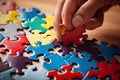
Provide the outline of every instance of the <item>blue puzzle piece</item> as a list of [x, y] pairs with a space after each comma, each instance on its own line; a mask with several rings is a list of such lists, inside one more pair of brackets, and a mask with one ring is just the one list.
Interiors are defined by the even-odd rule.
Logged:
[[11, 73], [15, 73], [15, 69], [13, 68], [12, 68], [8, 70], [0, 73], [0, 80], [14, 80], [12, 77]]
[[103, 42], [105, 41], [101, 42], [101, 44], [96, 46], [101, 52], [102, 53], [98, 55], [101, 56], [103, 56], [104, 57], [106, 61], [111, 61], [109, 60], [113, 59], [113, 55], [116, 54], [120, 54], [120, 49], [116, 46], [115, 45], [107, 46], [107, 42]]
[[49, 62], [44, 62], [43, 65], [48, 71], [53, 70], [61, 70], [61, 66], [66, 65], [66, 63], [65, 59], [69, 58], [69, 55], [63, 56], [61, 56], [57, 54], [51, 54], [53, 55], [44, 56], [44, 60], [49, 60]]
[[91, 55], [89, 53], [85, 52], [80, 53], [85, 57], [81, 58], [77, 57], [78, 54], [75, 52], [73, 52], [71, 57], [67, 59], [66, 60], [67, 63], [71, 65], [74, 63], [76, 63], [78, 67], [73, 69], [75, 71], [79, 71], [84, 75], [86, 75], [87, 71], [91, 69], [92, 67], [95, 68], [96, 68], [97, 64], [97, 61], [93, 60], [89, 61], [91, 59]]
[[20, 8], [16, 10], [20, 13], [20, 18], [23, 19], [29, 19], [29, 20], [36, 16], [40, 17], [41, 18], [45, 18], [47, 16], [43, 13], [40, 13], [42, 12], [38, 9], [36, 8], [32, 8], [28, 9], [31, 11], [27, 12], [26, 12], [24, 8]]
[[16, 80], [51, 80], [47, 77], [46, 76], [47, 70], [45, 70], [42, 66], [39, 70], [35, 71], [33, 70], [37, 68], [33, 65], [31, 66], [27, 69], [25, 69], [21, 70], [25, 73], [23, 74], [25, 75], [16, 77]]
[[0, 34], [0, 43], [4, 38], [2, 34]]
[[43, 56], [51, 54], [49, 51], [49, 49], [53, 49], [53, 48], [52, 44], [42, 45], [41, 46], [41, 42], [40, 42], [35, 43], [39, 46], [35, 47], [31, 46], [33, 45], [28, 46], [25, 50], [27, 51], [25, 52], [31, 52], [32, 50], [33, 54], [33, 56], [32, 54], [29, 58], [33, 60], [39, 60], [38, 57], [40, 55], [45, 55]]

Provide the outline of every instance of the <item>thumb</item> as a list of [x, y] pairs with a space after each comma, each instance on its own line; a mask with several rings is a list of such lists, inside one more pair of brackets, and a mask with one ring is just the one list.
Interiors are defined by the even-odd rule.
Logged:
[[111, 0], [89, 0], [85, 2], [78, 10], [73, 17], [72, 22], [73, 26], [76, 27], [82, 26], [84, 24], [91, 18], [94, 16], [97, 10], [109, 4]]

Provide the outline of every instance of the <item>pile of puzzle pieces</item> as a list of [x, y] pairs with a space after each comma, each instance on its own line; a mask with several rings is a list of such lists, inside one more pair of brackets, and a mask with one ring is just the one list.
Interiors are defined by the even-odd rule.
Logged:
[[[77, 28], [71, 31], [66, 31], [62, 25], [61, 30], [63, 42], [62, 43], [57, 41], [55, 33], [53, 29], [53, 18], [54, 16], [52, 15], [48, 17], [38, 9], [36, 8], [30, 8], [29, 11], [24, 10], [26, 9], [20, 8], [16, 8], [16, 4], [13, 2], [8, 3], [3, 1], [0, 1], [0, 80], [99, 80], [120, 80], [120, 66], [119, 61], [113, 56], [116, 55], [120, 56], [120, 49], [116, 46], [114, 45], [108, 46], [107, 42], [103, 41], [99, 44], [98, 44], [96, 39], [89, 40], [87, 39], [88, 35], [83, 33], [85, 33], [85, 28], [84, 26], [79, 28]], [[41, 66], [38, 70], [36, 66], [36, 65], [33, 63], [38, 61]], [[24, 54], [30, 54], [29, 56], [25, 56]], [[5, 56], [5, 58], [4, 59], [1, 57]], [[38, 58], [41, 57], [42, 61]], [[27, 67], [28, 63], [30, 65]]]

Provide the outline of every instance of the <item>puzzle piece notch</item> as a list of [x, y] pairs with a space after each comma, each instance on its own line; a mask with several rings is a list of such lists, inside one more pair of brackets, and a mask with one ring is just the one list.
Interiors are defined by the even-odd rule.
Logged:
[[85, 27], [83, 26], [81, 27], [79, 27], [74, 29], [70, 31], [65, 30], [65, 35], [62, 35], [62, 40], [65, 46], [69, 46], [72, 42], [73, 43], [76, 45], [82, 44], [84, 42], [80, 41], [81, 37], [82, 39], [86, 39], [88, 36], [86, 34], [82, 34], [86, 32], [85, 29]]
[[112, 80], [119, 80], [120, 78], [120, 72], [119, 74], [120, 70], [120, 65], [116, 59], [114, 59], [110, 60], [110, 63], [109, 63], [105, 61], [99, 62], [97, 66], [98, 70], [97, 71], [93, 70], [89, 70], [88, 73], [88, 77], [96, 76], [101, 79], [102, 79], [108, 76], [111, 76]]
[[8, 11], [13, 10], [17, 9], [15, 8], [17, 7], [15, 2], [11, 1], [9, 1], [1, 0], [0, 3], [0, 11], [5, 12], [3, 13], [8, 13]]
[[60, 68], [65, 71], [62, 73], [61, 73], [57, 70], [52, 70], [48, 72], [47, 76], [50, 77], [54, 77], [54, 79], [59, 80], [72, 80], [76, 78], [81, 79], [83, 78], [83, 76], [79, 71], [75, 72], [71, 71], [72, 70], [72, 66], [68, 65], [65, 65]]
[[[74, 63], [77, 64], [77, 67], [72, 69], [75, 71], [79, 71], [84, 75], [86, 75], [87, 71], [91, 69], [92, 68], [96, 68], [97, 64], [97, 61], [93, 60], [91, 60], [91, 55], [90, 54], [86, 52], [82, 52], [81, 55], [82, 53], [83, 58], [79, 58], [78, 55], [78, 53], [74, 52], [73, 52], [71, 57], [67, 59], [66, 60], [67, 64], [73, 65]], [[90, 60], [90, 61], [89, 62], [89, 60]]]
[[46, 76], [47, 70], [45, 70], [42, 66], [39, 70], [35, 71], [33, 70], [36, 69], [36, 66], [33, 65], [31, 66], [27, 69], [25, 69], [21, 70], [25, 73], [23, 74], [25, 75], [16, 77], [16, 80], [49, 80], [48, 76], [47, 78]]
[[25, 37], [27, 36], [15, 36], [19, 39], [16, 41], [12, 41], [8, 38], [5, 38], [0, 44], [1, 47], [2, 45], [6, 47], [0, 49], [0, 52], [5, 53], [7, 53], [5, 52], [9, 50], [9, 55], [16, 55], [16, 52], [22, 52], [20, 53], [24, 52], [25, 48], [27, 48], [27, 46], [25, 46], [30, 44], [27, 38]]
[[46, 21], [41, 18], [40, 19], [37, 15], [35, 18], [34, 16], [31, 20], [23, 19], [22, 22], [23, 28], [29, 28], [29, 30], [30, 32], [34, 30], [38, 30], [42, 33], [45, 33], [46, 32], [46, 28], [45, 28], [40, 24], [46, 24]]
[[7, 24], [12, 21], [14, 23], [20, 23], [22, 21], [16, 17], [20, 15], [17, 11], [13, 10], [12, 10], [7, 13], [9, 14], [5, 14], [2, 12], [0, 12], [0, 24], [3, 25]]
[[96, 42], [98, 41], [95, 39], [89, 40], [85, 39], [81, 40], [83, 41], [83, 44], [77, 45], [76, 49], [75, 47], [76, 51], [82, 52], [84, 52], [82, 51], [87, 52], [92, 55], [92, 59], [99, 61], [97, 62], [104, 60], [104, 57], [100, 56], [98, 56], [98, 54], [102, 54], [101, 53], [98, 48], [94, 47], [98, 44]]
[[101, 54], [99, 54], [99, 56], [103, 56], [104, 57], [106, 61], [111, 61], [109, 60], [113, 59], [113, 55], [116, 54], [120, 54], [120, 49], [116, 46], [115, 45], [107, 46], [108, 43], [104, 41], [102, 41], [100, 45], [96, 45], [96, 47], [100, 50]]
[[51, 44], [55, 47], [59, 46], [61, 49], [59, 50], [63, 51], [62, 55], [64, 56], [70, 52], [71, 51], [73, 50], [69, 47], [67, 46], [66, 46], [59, 42], [55, 39]]
[[0, 36], [0, 43], [4, 38], [4, 37], [1, 33]]
[[1, 25], [0, 28], [0, 34], [1, 34], [6, 38], [10, 38], [10, 40], [17, 40], [16, 36], [20, 36], [25, 35], [25, 33], [22, 28], [22, 25], [20, 24], [10, 23], [7, 25]]
[[12, 78], [12, 73], [15, 73], [15, 69], [13, 68], [12, 68], [8, 70], [0, 73], [0, 80], [14, 80], [13, 76]]
[[8, 55], [5, 60], [5, 62], [8, 62], [10, 67], [15, 68], [17, 73], [23, 73], [22, 70], [22, 69], [26, 68], [26, 64], [31, 64], [32, 66], [32, 59], [31, 61], [28, 57], [24, 57], [22, 54], [22, 53], [17, 52], [17, 55], [15, 56]]
[[45, 55], [43, 56], [47, 55], [50, 55], [51, 53], [50, 54], [49, 49], [53, 49], [53, 46], [51, 44], [45, 45], [41, 45], [41, 42], [37, 42], [36, 45], [37, 43], [37, 47], [31, 46], [33, 45], [28, 46], [25, 50], [27, 51], [25, 52], [31, 52], [32, 50], [33, 53], [29, 58], [36, 61], [39, 60], [38, 57], [40, 55]]
[[54, 42], [55, 36], [54, 32], [53, 32], [49, 30], [44, 33], [45, 34], [40, 34], [40, 31], [39, 30], [35, 30], [31, 32], [34, 33], [27, 36], [27, 37], [29, 41], [32, 46], [37, 47], [36, 42], [41, 42], [43, 46], [44, 45], [47, 45], [51, 43], [53, 40]]
[[0, 73], [5, 71], [11, 68], [9, 66], [8, 63], [2, 62], [1, 57], [0, 59]]
[[34, 17], [36, 16], [40, 18], [45, 18], [47, 16], [43, 13], [40, 13], [42, 12], [38, 9], [33, 7], [28, 9], [30, 10], [28, 12], [24, 10], [26, 9], [24, 8], [20, 8], [16, 10], [20, 13], [20, 19], [23, 19], [30, 20]]

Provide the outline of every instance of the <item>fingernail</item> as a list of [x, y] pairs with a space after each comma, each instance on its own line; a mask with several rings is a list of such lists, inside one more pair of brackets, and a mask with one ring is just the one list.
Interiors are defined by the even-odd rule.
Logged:
[[80, 27], [83, 23], [83, 18], [79, 15], [78, 15], [74, 17], [72, 21], [74, 27]]

